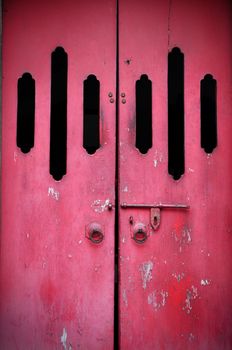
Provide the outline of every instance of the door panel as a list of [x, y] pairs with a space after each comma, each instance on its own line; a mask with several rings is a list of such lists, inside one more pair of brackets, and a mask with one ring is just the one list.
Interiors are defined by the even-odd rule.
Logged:
[[[114, 214], [108, 210], [107, 203], [114, 202], [115, 150], [115, 104], [110, 102], [108, 95], [110, 91], [115, 97], [116, 17], [115, 2], [111, 0], [82, 2], [78, 1], [13, 1], [9, 0], [4, 2], [3, 55], [3, 128], [2, 163], [2, 217], [1, 240], [1, 349], [98, 349], [111, 349], [113, 344], [114, 272]], [[67, 172], [60, 181], [55, 181], [49, 173], [50, 120], [51, 54], [56, 48], [62, 46], [68, 57], [67, 126]], [[29, 72], [35, 81], [35, 144], [29, 153], [24, 154], [16, 145], [17, 99], [17, 81], [25, 72]], [[90, 74], [94, 74], [100, 83], [100, 149], [90, 156], [83, 147], [83, 83]], [[86, 237], [91, 222], [100, 225], [105, 238], [101, 244], [95, 244]]]
[[[231, 91], [231, 11], [229, 1], [184, 2], [180, 1], [139, 1], [123, 0], [119, 6], [119, 45], [120, 92], [125, 94], [125, 102], [120, 96], [119, 107], [119, 163], [120, 168], [119, 201], [123, 206], [120, 210], [119, 224], [120, 228], [120, 349], [227, 349], [231, 348], [231, 265], [231, 209], [229, 203], [231, 195], [231, 161]], [[175, 180], [168, 173], [168, 92], [167, 88], [168, 76], [168, 54], [174, 47], [178, 47], [184, 55], [185, 153], [185, 173], [180, 179]], [[206, 74], [211, 74], [217, 82], [217, 122], [218, 144], [213, 153], [207, 154], [201, 149], [200, 132], [200, 82]], [[145, 154], [141, 154], [135, 146], [136, 126], [136, 113], [135, 84], [144, 73], [152, 81], [153, 143], [152, 148]], [[152, 229], [150, 222], [150, 209], [125, 207], [130, 204], [183, 204], [191, 207], [187, 209], [160, 209], [160, 227], [156, 230]], [[138, 245], [132, 238], [136, 230], [147, 230], [148, 239]], [[141, 231], [137, 237], [142, 240]]]

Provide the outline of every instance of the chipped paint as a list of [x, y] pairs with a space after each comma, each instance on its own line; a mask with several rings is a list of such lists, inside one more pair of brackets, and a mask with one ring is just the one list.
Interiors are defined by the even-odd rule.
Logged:
[[48, 190], [48, 196], [49, 196], [58, 201], [60, 196], [60, 193], [52, 187], [49, 187]]
[[101, 264], [96, 264], [94, 268], [95, 273], [96, 272], [99, 272], [101, 268]]
[[67, 350], [67, 342], [66, 344], [67, 340], [67, 332], [65, 328], [63, 328], [63, 333], [60, 339], [61, 339], [61, 343], [64, 349]]
[[188, 338], [190, 342], [194, 340], [195, 338], [196, 337], [192, 334], [194, 333], [190, 333]]
[[128, 192], [128, 186], [125, 186], [122, 190], [122, 192]]
[[142, 282], [143, 288], [146, 289], [147, 285], [147, 283], [151, 281], [152, 277], [153, 262], [149, 261], [147, 262], [145, 262], [140, 266], [139, 271], [141, 272]]
[[184, 226], [180, 233], [178, 233], [175, 231], [172, 232], [172, 235], [177, 243], [178, 243], [179, 247], [179, 251], [182, 252], [183, 248], [185, 245], [189, 245], [192, 241], [191, 232], [191, 228], [187, 226]]
[[176, 279], [179, 283], [185, 276], [186, 275], [182, 272], [183, 273], [180, 273], [176, 274], [178, 273], [173, 273], [172, 275], [175, 279], [176, 277]]
[[192, 173], [194, 172], [194, 169], [190, 168], [188, 168], [188, 171]]
[[196, 287], [192, 285], [190, 289], [187, 289], [186, 293], [185, 306], [183, 308], [184, 312], [185, 310], [188, 315], [192, 310], [192, 301], [197, 299], [199, 297], [197, 288]]
[[14, 153], [14, 162], [18, 161], [17, 160], [18, 155], [16, 151]]
[[122, 294], [123, 301], [127, 308], [128, 305], [128, 301], [126, 291], [127, 290], [123, 289]]
[[109, 199], [103, 200], [98, 199], [96, 200], [91, 204], [93, 205], [91, 205], [95, 212], [100, 213], [101, 213], [107, 210], [108, 208], [108, 204], [109, 206], [110, 201]]
[[202, 287], [203, 286], [206, 286], [210, 285], [210, 280], [206, 279], [202, 279], [200, 283]]
[[159, 291], [156, 290], [154, 291], [148, 295], [148, 304], [153, 306], [153, 307], [157, 312], [160, 308], [165, 307], [168, 296], [168, 292], [163, 290]]
[[159, 164], [160, 163], [164, 162], [163, 161], [163, 156], [161, 152], [158, 152], [156, 149], [155, 154], [155, 156], [153, 162], [154, 167], [156, 168]]

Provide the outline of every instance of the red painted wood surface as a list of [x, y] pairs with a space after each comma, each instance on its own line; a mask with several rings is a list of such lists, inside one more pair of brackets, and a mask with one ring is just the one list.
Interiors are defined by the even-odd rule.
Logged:
[[[119, 141], [117, 146], [115, 137], [116, 59], [116, 5], [114, 0], [37, 2], [7, 0], [4, 5], [3, 52], [3, 135], [2, 158], [1, 275], [1, 322], [0, 329], [1, 349], [113, 349], [114, 277], [114, 210], [108, 212], [107, 204], [115, 201], [115, 146], [119, 148], [119, 203], [183, 203], [191, 206], [188, 211], [170, 209], [161, 211], [161, 225], [154, 233], [150, 227], [150, 209], [119, 209], [120, 276], [119, 295], [119, 342], [122, 349], [231, 349], [231, 343], [231, 216], [230, 198], [232, 193], [231, 174], [231, 131], [231, 11], [229, 1], [185, 2], [181, 1], [119, 0], [119, 93], [125, 93], [125, 97], [119, 96]], [[50, 76], [51, 52], [58, 46], [62, 46], [68, 54], [68, 129], [67, 174], [57, 183], [49, 174]], [[185, 175], [175, 182], [168, 173], [167, 136], [167, 54], [176, 45], [185, 55]], [[28, 70], [36, 81], [35, 147], [26, 156], [16, 146], [17, 80]], [[95, 74], [100, 83], [101, 147], [92, 157], [82, 148], [83, 120], [83, 82], [89, 74]], [[146, 155], [141, 155], [135, 148], [135, 82], [145, 73], [152, 82], [153, 100], [153, 146]], [[217, 81], [218, 146], [210, 156], [200, 148], [200, 81], [209, 72]], [[94, 221], [102, 225], [105, 237], [102, 244], [94, 245], [85, 236], [86, 226]], [[144, 223], [150, 234], [145, 243], [139, 245], [131, 239], [134, 225]], [[113, 93], [114, 103], [110, 103], [108, 93]], [[132, 215], [134, 224], [128, 223]]]
[[[110, 0], [98, 1], [49, 1], [9, 0], [4, 3], [3, 15], [4, 19], [3, 38], [3, 134], [2, 157], [2, 216], [1, 239], [1, 350], [20, 349], [113, 349], [114, 274], [114, 212], [106, 210], [108, 200], [114, 202], [115, 150], [115, 104], [109, 102], [109, 90], [115, 95], [116, 19], [115, 1]], [[58, 46], [62, 46], [68, 54], [68, 119], [67, 174], [57, 183], [49, 174], [50, 93], [51, 53]], [[30, 72], [36, 82], [35, 145], [29, 154], [22, 154], [16, 145], [17, 81], [24, 72]], [[83, 82], [89, 74], [95, 74], [100, 83], [101, 148], [92, 156], [88, 155], [82, 146], [83, 124]], [[105, 238], [102, 244], [95, 245], [85, 238], [85, 226], [92, 222], [96, 222], [103, 226]]]
[[[190, 205], [190, 210], [162, 210], [161, 215], [161, 225], [157, 231], [152, 231], [145, 244], [136, 244], [131, 237], [133, 226], [129, 222], [129, 217], [133, 216], [134, 223], [144, 223], [149, 228], [149, 209], [121, 209], [120, 214], [120, 349], [231, 349], [232, 302], [231, 265], [231, 224], [232, 165], [231, 80], [231, 7], [229, 1], [155, 1], [149, 0], [139, 1], [125, 0], [120, 2], [119, 13], [119, 36], [120, 92], [126, 93], [126, 104], [120, 103], [119, 127], [120, 133], [120, 203], [184, 203]], [[185, 174], [180, 180], [174, 181], [168, 173], [167, 136], [167, 52], [176, 46], [181, 49], [185, 58]], [[135, 82], [143, 74], [147, 74], [152, 83], [153, 93], [153, 146], [146, 155], [142, 155], [135, 147]], [[207, 155], [200, 147], [200, 80], [208, 73], [212, 74], [217, 81], [218, 146], [211, 155]]]

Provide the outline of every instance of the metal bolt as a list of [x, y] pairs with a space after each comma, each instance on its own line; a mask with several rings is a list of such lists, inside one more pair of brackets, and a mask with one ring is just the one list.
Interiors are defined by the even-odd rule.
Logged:
[[112, 92], [109, 92], [108, 96], [111, 97], [113, 96]]
[[121, 92], [121, 97], [125, 98], [124, 97], [126, 96], [124, 92], [122, 94]]
[[110, 98], [110, 103], [114, 103], [114, 99], [112, 98]]
[[123, 105], [124, 104], [126, 103], [126, 99], [124, 97], [122, 100]]

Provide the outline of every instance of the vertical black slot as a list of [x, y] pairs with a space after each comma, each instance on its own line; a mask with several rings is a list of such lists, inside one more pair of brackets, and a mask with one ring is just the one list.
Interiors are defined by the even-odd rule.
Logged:
[[35, 117], [35, 81], [32, 77], [31, 74], [26, 72], [22, 76], [22, 77], [18, 79], [18, 95], [17, 118], [17, 145], [23, 153], [28, 153], [34, 146], [34, 139]]
[[62, 47], [58, 47], [52, 52], [51, 61], [51, 113], [50, 136], [50, 173], [56, 181], [61, 180], [66, 173], [66, 165], [67, 143], [67, 71], [68, 59], [67, 54]]
[[175, 47], [168, 55], [168, 171], [170, 175], [172, 175], [175, 180], [178, 180], [184, 173], [185, 168], [184, 159], [184, 55], [179, 48]]
[[143, 74], [140, 79], [136, 81], [136, 142], [135, 146], [139, 149], [140, 153], [146, 154], [152, 146], [152, 84], [147, 75]]
[[84, 99], [83, 122], [83, 146], [86, 150], [88, 154], [94, 154], [100, 146], [99, 123], [100, 118], [99, 117], [99, 104], [100, 88], [100, 84], [95, 75], [89, 75], [84, 82]]
[[201, 146], [205, 151], [207, 153], [212, 153], [214, 149], [217, 145], [217, 118], [216, 97], [217, 83], [213, 76], [207, 73], [201, 81], [200, 88], [201, 112]]

